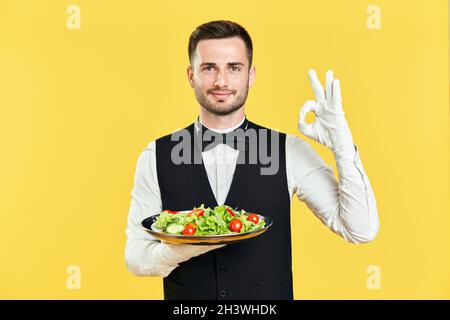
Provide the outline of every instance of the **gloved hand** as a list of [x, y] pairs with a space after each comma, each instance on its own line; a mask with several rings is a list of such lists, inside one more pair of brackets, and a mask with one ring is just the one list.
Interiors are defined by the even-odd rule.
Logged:
[[200, 245], [178, 244], [173, 244], [162, 241], [161, 245], [163, 246], [161, 252], [162, 257], [168, 265], [176, 266], [180, 263], [188, 260], [192, 258], [208, 252], [212, 250], [220, 248], [227, 244], [215, 245]]
[[[307, 100], [300, 111], [298, 128], [301, 133], [310, 138], [328, 147], [334, 153], [335, 157], [353, 160], [355, 153], [355, 148], [350, 130], [346, 121], [342, 107], [342, 101], [340, 89], [340, 84], [338, 79], [333, 79], [333, 72], [329, 69], [326, 74], [326, 93], [324, 90], [314, 70], [310, 69], [308, 72], [311, 84], [316, 97], [316, 101], [311, 100]], [[316, 118], [312, 124], [305, 123], [305, 116], [310, 111], [314, 111]]]

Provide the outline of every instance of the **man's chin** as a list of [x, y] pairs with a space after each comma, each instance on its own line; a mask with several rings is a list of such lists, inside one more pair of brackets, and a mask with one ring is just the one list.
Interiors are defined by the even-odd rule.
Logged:
[[213, 107], [209, 106], [204, 109], [206, 109], [210, 112], [217, 115], [226, 115], [230, 114], [239, 109], [240, 108], [235, 108], [228, 106], [217, 106], [217, 104]]
[[230, 102], [226, 101], [219, 101], [215, 100], [217, 101], [210, 102], [207, 107], [206, 109], [213, 111], [213, 110], [219, 112], [229, 112], [233, 111], [233, 106]]

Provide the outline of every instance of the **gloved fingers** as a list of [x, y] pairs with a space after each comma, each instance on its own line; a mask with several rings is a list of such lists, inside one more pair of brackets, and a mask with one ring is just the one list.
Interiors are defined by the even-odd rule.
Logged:
[[299, 129], [302, 134], [311, 138], [312, 136], [312, 125], [306, 123], [305, 118], [307, 113], [311, 111], [316, 112], [317, 110], [317, 104], [316, 102], [311, 100], [307, 100], [303, 106], [300, 111], [299, 120]]
[[161, 252], [163, 259], [172, 264], [177, 263], [177, 264], [190, 259], [194, 257], [198, 256], [214, 249], [222, 248], [225, 245], [201, 245], [179, 244], [174, 244], [165, 242], [161, 242], [165, 245], [161, 247]]
[[337, 108], [339, 109], [335, 111], [342, 111], [342, 99], [341, 95], [340, 82], [338, 79], [334, 79], [332, 85], [332, 93], [333, 91], [332, 99], [332, 105], [339, 107]]
[[326, 100], [330, 105], [332, 102], [332, 92], [333, 72], [332, 70], [328, 70], [326, 73], [326, 93], [325, 91], [326, 96]]
[[318, 78], [314, 69], [309, 69], [308, 73], [311, 84], [312, 87], [316, 97], [316, 100], [325, 100], [325, 93], [323, 88]]
[[204, 245], [184, 244], [173, 244], [165, 242], [165, 243], [170, 249], [185, 253], [191, 254], [200, 253], [206, 252], [211, 250], [220, 248], [226, 245], [227, 244], [211, 245]]
[[317, 104], [315, 101], [311, 100], [307, 100], [302, 107], [300, 111], [300, 122], [306, 123], [305, 120], [306, 114], [311, 111], [316, 112], [317, 110]]
[[186, 246], [190, 246], [185, 248], [186, 252], [188, 252], [189, 255], [196, 256], [206, 253], [212, 250], [218, 249], [226, 245], [224, 244], [220, 245], [184, 245]]

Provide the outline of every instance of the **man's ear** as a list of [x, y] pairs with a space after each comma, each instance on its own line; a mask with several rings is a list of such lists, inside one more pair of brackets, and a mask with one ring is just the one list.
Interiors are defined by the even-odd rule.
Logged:
[[252, 87], [253, 84], [256, 76], [256, 70], [255, 66], [254, 67], [253, 65], [249, 71], [249, 87]]
[[193, 71], [191, 66], [189, 65], [187, 68], [187, 75], [189, 83], [192, 88], [194, 88]]

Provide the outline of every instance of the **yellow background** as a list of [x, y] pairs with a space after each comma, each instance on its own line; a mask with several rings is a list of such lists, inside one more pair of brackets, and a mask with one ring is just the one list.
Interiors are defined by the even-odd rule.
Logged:
[[[186, 78], [188, 37], [197, 25], [211, 20], [228, 19], [240, 23], [248, 30], [254, 40], [254, 63], [258, 73], [246, 106], [246, 114], [253, 122], [303, 137], [335, 169], [331, 151], [296, 132], [298, 113], [305, 100], [314, 97], [307, 76], [307, 69], [314, 66], [322, 82], [329, 67], [341, 81], [344, 110], [376, 197], [381, 221], [380, 233], [374, 243], [358, 246], [347, 243], [324, 226], [303, 203], [294, 198], [292, 205], [293, 265], [296, 299], [420, 299], [450, 299], [449, 112], [448, 1], [389, 1], [385, 0], [309, 1], [230, 1], [217, 3], [209, 1], [26, 1], [0, 0], [0, 195], [0, 299], [162, 299], [162, 279], [136, 277], [127, 271], [124, 260], [125, 231], [136, 160], [148, 142], [195, 121], [199, 108]], [[81, 290], [69, 290], [66, 285], [68, 265], [78, 265], [81, 270]], [[377, 4], [382, 12], [380, 30], [368, 30], [366, 7]], [[65, 11], [73, 3], [81, 8], [81, 30], [69, 30], [66, 25], [69, 14]], [[369, 290], [366, 285], [369, 265], [378, 265], [381, 271], [381, 289]]]

